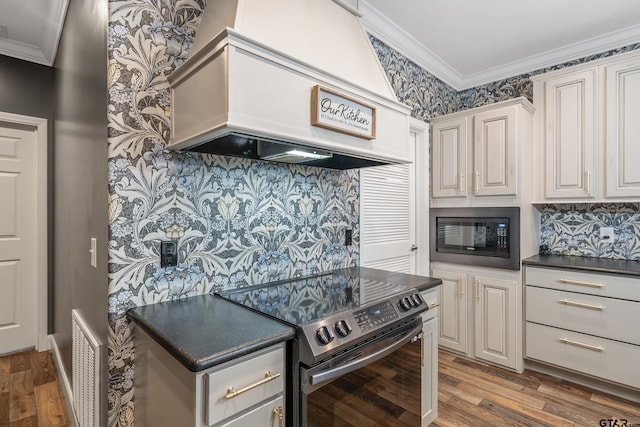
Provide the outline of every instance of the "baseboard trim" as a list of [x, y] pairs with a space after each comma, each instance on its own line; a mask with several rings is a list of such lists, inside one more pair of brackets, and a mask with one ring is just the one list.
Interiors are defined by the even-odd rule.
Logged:
[[525, 368], [533, 371], [538, 372], [591, 388], [595, 391], [613, 395], [636, 403], [640, 403], [640, 391], [605, 381], [589, 376], [530, 359], [525, 359]]
[[80, 427], [73, 408], [73, 393], [71, 383], [69, 382], [69, 378], [64, 367], [58, 346], [56, 341], [54, 335], [49, 335], [48, 338], [49, 346], [53, 354], [58, 373], [59, 381], [62, 387], [62, 391], [65, 396], [65, 400], [67, 403], [67, 412], [73, 427]]

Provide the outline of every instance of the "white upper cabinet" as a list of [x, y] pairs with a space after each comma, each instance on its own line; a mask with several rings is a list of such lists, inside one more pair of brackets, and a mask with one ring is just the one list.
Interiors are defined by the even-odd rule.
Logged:
[[474, 151], [473, 194], [477, 196], [508, 195], [517, 195], [517, 151], [518, 147], [517, 140], [517, 114], [516, 105], [489, 111], [480, 112], [474, 116]]
[[466, 171], [467, 167], [467, 134], [469, 117], [459, 117], [433, 124], [432, 154], [433, 158], [432, 171], [432, 197], [466, 197], [467, 181]]
[[640, 169], [636, 164], [640, 154], [640, 72], [640, 52], [631, 52], [551, 72], [533, 77], [537, 137], [535, 142], [540, 148], [543, 159], [538, 170], [543, 173], [545, 182], [538, 197], [544, 200], [557, 201], [587, 200], [591, 202], [636, 199], [640, 197]]
[[546, 171], [546, 197], [551, 198], [594, 197], [593, 187], [597, 172], [595, 167], [596, 109], [596, 92], [597, 70], [591, 69], [547, 80], [545, 84], [545, 107]]
[[499, 196], [521, 197], [519, 181], [521, 175], [519, 153], [524, 145], [530, 150], [532, 135], [532, 120], [533, 106], [523, 98], [515, 99], [439, 117], [432, 119], [432, 188], [431, 195], [433, 199]]
[[640, 57], [635, 57], [603, 68], [606, 81], [606, 180], [605, 197], [640, 197], [640, 168], [637, 163], [640, 158]]

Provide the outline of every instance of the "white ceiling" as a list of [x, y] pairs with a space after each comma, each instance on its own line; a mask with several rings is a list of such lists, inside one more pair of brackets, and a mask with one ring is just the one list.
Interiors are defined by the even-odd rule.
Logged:
[[67, 7], [68, 0], [0, 0], [0, 54], [6, 55], [41, 64], [51, 66], [54, 61]]
[[[501, 79], [640, 41], [640, 0], [426, 0], [358, 0], [365, 29], [458, 90]], [[67, 7], [68, 0], [0, 0], [0, 53], [49, 66], [53, 64]]]
[[532, 71], [614, 48], [640, 42], [640, 0], [415, 0], [358, 0], [367, 30], [415, 62], [458, 90]]

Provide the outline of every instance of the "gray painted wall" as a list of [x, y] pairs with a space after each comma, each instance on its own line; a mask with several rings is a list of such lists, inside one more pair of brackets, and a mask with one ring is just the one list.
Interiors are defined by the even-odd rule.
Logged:
[[[5, 56], [0, 54], [0, 111], [48, 119], [48, 152], [53, 153], [53, 94], [54, 72], [53, 68]], [[48, 191], [49, 197], [47, 209], [48, 213], [48, 265], [49, 301], [48, 306], [52, 308], [53, 282], [53, 196], [53, 165], [51, 154], [48, 160]], [[48, 325], [49, 333], [53, 332], [53, 310], [48, 309]]]
[[[55, 64], [54, 134], [55, 142], [54, 158], [55, 176], [55, 246], [54, 250], [55, 280], [55, 338], [60, 350], [67, 376], [71, 376], [71, 309], [78, 309], [105, 348], [107, 340], [107, 230], [108, 226], [106, 85], [107, 77], [107, 20], [107, 0], [71, 0]], [[98, 238], [98, 268], [90, 267], [90, 237]], [[102, 418], [106, 421], [106, 393], [102, 393]], [[106, 390], [106, 369], [102, 369], [103, 389]], [[106, 352], [102, 352], [102, 366], [106, 367]]]

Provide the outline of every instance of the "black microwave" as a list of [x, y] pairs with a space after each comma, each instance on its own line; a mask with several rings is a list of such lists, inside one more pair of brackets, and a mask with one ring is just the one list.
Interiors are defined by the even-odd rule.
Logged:
[[476, 208], [430, 208], [430, 255], [431, 261], [480, 266], [516, 270], [520, 270], [520, 207], [480, 207]]

